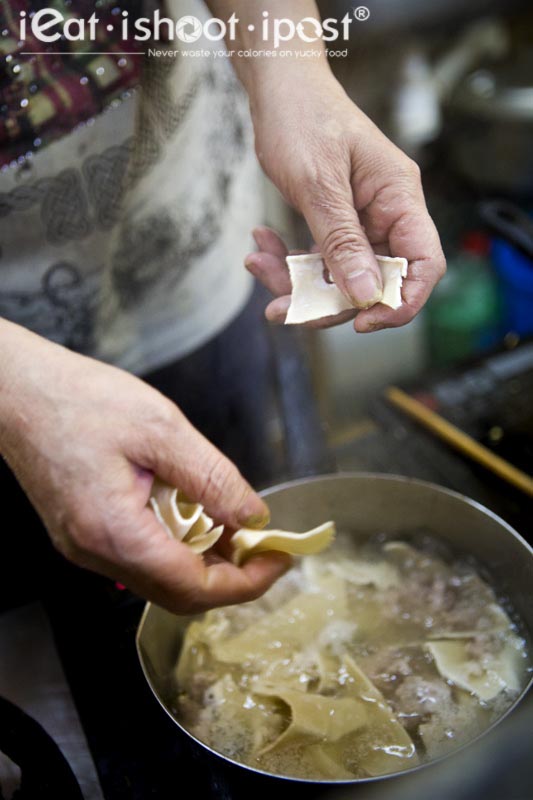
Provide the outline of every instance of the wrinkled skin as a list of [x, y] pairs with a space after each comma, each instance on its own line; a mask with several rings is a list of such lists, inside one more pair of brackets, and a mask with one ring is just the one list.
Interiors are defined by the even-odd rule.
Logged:
[[[445, 271], [445, 261], [438, 234], [426, 208], [418, 166], [381, 133], [377, 127], [354, 105], [328, 70], [308, 68], [292, 85], [283, 84], [284, 97], [272, 97], [277, 89], [270, 85], [264, 95], [258, 90], [252, 101], [257, 153], [263, 168], [290, 204], [304, 215], [316, 244], [337, 284], [354, 306], [354, 310], [311, 324], [315, 327], [327, 327], [355, 318], [354, 327], [359, 333], [404, 325], [416, 315]], [[267, 229], [257, 229], [256, 236], [260, 252], [247, 256], [246, 266], [277, 297], [267, 309], [267, 319], [283, 323], [289, 305], [290, 283], [284, 260], [288, 251], [280, 238]], [[408, 278], [404, 281], [402, 308], [394, 310], [380, 304], [382, 282], [374, 253], [408, 258], [409, 266]]]
[[75, 563], [116, 579], [141, 595], [177, 613], [197, 612], [206, 608], [249, 600], [261, 595], [290, 565], [290, 559], [280, 554], [266, 554], [251, 559], [242, 569], [234, 566], [222, 554], [228, 553], [227, 540], [219, 552], [210, 554], [205, 561], [180, 542], [170, 539], [147, 504], [154, 474], [185, 491], [190, 498], [203, 504], [210, 515], [234, 529], [246, 524], [260, 526], [268, 521], [268, 509], [232, 464], [193, 427], [174, 404], [140, 380], [120, 370], [73, 353], [9, 323], [0, 321], [4, 349], [0, 375], [0, 448], [43, 521], [56, 548]]

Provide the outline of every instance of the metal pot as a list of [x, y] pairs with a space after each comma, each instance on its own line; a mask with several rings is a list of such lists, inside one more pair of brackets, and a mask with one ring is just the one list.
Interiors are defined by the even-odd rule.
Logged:
[[[312, 527], [322, 519], [334, 519], [339, 530], [361, 539], [376, 533], [385, 532], [402, 537], [422, 530], [447, 542], [454, 551], [471, 555], [488, 570], [495, 588], [510, 600], [528, 632], [533, 634], [533, 549], [505, 522], [483, 506], [463, 496], [432, 484], [406, 478], [356, 473], [345, 473], [322, 477], [305, 479], [274, 487], [263, 492], [272, 511], [272, 526], [300, 530]], [[217, 753], [196, 739], [176, 720], [171, 711], [175, 689], [171, 684], [171, 676], [179, 654], [184, 631], [192, 618], [175, 616], [149, 603], [142, 617], [137, 636], [137, 650], [145, 676], [155, 696], [175, 724], [201, 748], [205, 757], [210, 753], [242, 773], [248, 772], [249, 789], [264, 788], [264, 780], [272, 782], [270, 788], [279, 793], [288, 790], [291, 797], [310, 796], [319, 789], [324, 791], [325, 783], [290, 779], [272, 775], [234, 761]], [[337, 782], [344, 785], [380, 781], [385, 778], [376, 778]], [[505, 716], [523, 699], [533, 680]], [[389, 780], [406, 776], [405, 772], [387, 776]]]

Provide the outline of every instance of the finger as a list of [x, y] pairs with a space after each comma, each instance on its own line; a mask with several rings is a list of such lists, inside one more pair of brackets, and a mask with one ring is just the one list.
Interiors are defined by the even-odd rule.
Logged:
[[411, 322], [423, 306], [432, 291], [433, 285], [424, 280], [419, 282], [413, 279], [404, 282], [402, 289], [402, 305], [398, 310], [379, 304], [368, 310], [360, 312], [354, 323], [354, 329], [360, 333], [376, 332], [383, 329], [400, 327]]
[[359, 332], [369, 332], [388, 327], [398, 327], [411, 321], [425, 304], [435, 286], [445, 273], [446, 263], [437, 231], [423, 200], [410, 205], [391, 226], [389, 237], [390, 252], [395, 256], [405, 257], [409, 262], [408, 273], [402, 288], [402, 306], [395, 311], [380, 304], [360, 314], [355, 323], [355, 329]]
[[[346, 323], [355, 317], [359, 312], [355, 309], [351, 310], [347, 310], [337, 315], [324, 317], [299, 325], [299, 327], [306, 327], [314, 329], [321, 329], [333, 327]], [[284, 324], [291, 301], [291, 296], [285, 296], [276, 299], [269, 304], [265, 311], [265, 315], [268, 321], [275, 324]]]
[[329, 183], [325, 182], [305, 188], [305, 196], [301, 208], [313, 236], [336, 283], [356, 308], [367, 308], [380, 301], [382, 293], [382, 279], [376, 259], [353, 204], [352, 191], [348, 179], [339, 176], [336, 181], [332, 177]]
[[288, 249], [280, 236], [273, 230], [265, 226], [260, 226], [254, 229], [253, 234], [254, 239], [260, 251], [268, 253], [284, 261], [288, 253]]
[[158, 424], [152, 431], [143, 431], [137, 443], [137, 449], [128, 454], [133, 462], [151, 470], [164, 481], [180, 489], [194, 502], [201, 503], [215, 520], [235, 529], [241, 527], [263, 527], [269, 520], [268, 507], [239, 472], [235, 465], [216, 448], [190, 424], [176, 407], [165, 424]]
[[273, 551], [252, 556], [240, 569], [229, 562], [222, 562], [206, 568], [202, 600], [204, 607], [211, 607], [249, 601], [261, 596], [274, 582], [291, 568], [293, 562], [288, 554]]
[[266, 252], [260, 252], [251, 254], [245, 258], [245, 266], [273, 295], [277, 296], [290, 294], [291, 290], [291, 283], [287, 267], [284, 260], [281, 260], [279, 256]]
[[149, 508], [145, 508], [136, 525], [134, 534], [130, 531], [124, 539], [123, 549], [113, 565], [108, 564], [102, 571], [111, 573], [132, 591], [176, 613], [195, 613], [217, 606], [245, 602], [256, 598], [265, 592], [274, 581], [290, 568], [292, 562], [282, 554], [265, 554], [252, 559], [241, 569], [226, 561], [207, 567], [201, 556], [194, 553], [183, 543], [170, 539]]
[[361, 313], [355, 323], [355, 329], [361, 333], [404, 325], [412, 320], [424, 305], [435, 286], [446, 272], [446, 262], [437, 230], [427, 210], [421, 183], [411, 183], [410, 188], [399, 190], [391, 188], [381, 193], [365, 211], [365, 220], [370, 236], [381, 242], [387, 230], [389, 255], [405, 257], [409, 263], [407, 275], [402, 288], [402, 305], [397, 311], [381, 304]]
[[265, 310], [266, 319], [270, 322], [276, 324], [284, 324], [291, 301], [291, 295], [285, 295], [275, 299], [269, 304]]

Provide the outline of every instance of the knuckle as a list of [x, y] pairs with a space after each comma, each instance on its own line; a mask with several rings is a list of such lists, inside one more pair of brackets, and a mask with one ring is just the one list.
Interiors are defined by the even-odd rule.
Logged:
[[203, 478], [203, 487], [200, 494], [199, 501], [202, 505], [216, 505], [224, 499], [231, 491], [237, 475], [236, 469], [227, 458], [220, 453], [215, 453], [212, 457]]
[[295, 181], [300, 185], [301, 191], [311, 197], [318, 195], [337, 195], [340, 186], [348, 189], [347, 179], [351, 170], [351, 161], [348, 147], [341, 137], [328, 137], [327, 147], [319, 147], [315, 142], [307, 142], [307, 157], [293, 168]]
[[326, 235], [323, 242], [323, 250], [324, 254], [328, 260], [329, 265], [335, 267], [342, 267], [347, 255], [359, 255], [367, 249], [367, 242], [362, 230], [355, 227], [351, 228], [344, 226], [330, 229]]
[[89, 553], [89, 549], [87, 545], [86, 533], [76, 520], [69, 519], [64, 521], [60, 528], [59, 532], [51, 537], [55, 548], [68, 560], [76, 564], [83, 565]]
[[111, 536], [110, 528], [106, 520], [97, 518], [91, 508], [81, 507], [64, 518], [60, 527], [60, 534], [53, 538], [54, 544], [61, 554], [69, 560], [81, 566], [87, 564], [89, 560], [105, 557], [109, 551], [109, 543]]
[[447, 265], [445, 256], [442, 254], [436, 261], [436, 271], [437, 283], [443, 278], [447, 271]]
[[51, 534], [51, 540], [56, 550], [65, 558], [69, 561], [75, 563], [80, 563], [81, 555], [74, 541], [69, 534], [65, 532], [61, 532], [60, 534]]
[[417, 184], [421, 184], [421, 170], [417, 162], [412, 159], [408, 158], [405, 163], [405, 171], [408, 177], [415, 181]]
[[169, 400], [163, 397], [163, 401], [159, 403], [154, 414], [153, 422], [156, 427], [161, 430], [174, 430], [179, 422], [180, 418], [180, 413], [176, 405]]
[[411, 158], [407, 156], [402, 152], [399, 157], [395, 158], [392, 164], [389, 162], [386, 168], [389, 174], [393, 174], [398, 182], [402, 182], [408, 185], [419, 187], [422, 183], [421, 178], [421, 171], [417, 162]]
[[127, 429], [127, 437], [124, 443], [128, 455], [135, 460], [146, 461], [146, 466], [151, 466], [158, 461], [166, 450], [162, 445], [173, 440], [180, 425], [181, 417], [179, 410], [171, 401], [161, 398], [161, 402], [152, 405], [149, 410], [143, 409], [142, 424], [135, 423]]

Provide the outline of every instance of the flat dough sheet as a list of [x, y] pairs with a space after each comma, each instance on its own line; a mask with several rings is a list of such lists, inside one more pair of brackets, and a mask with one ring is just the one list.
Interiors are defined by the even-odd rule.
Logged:
[[[347, 310], [353, 310], [353, 306], [335, 284], [327, 281], [324, 276], [325, 264], [320, 253], [286, 257], [292, 286], [291, 304], [284, 324], [298, 324], [335, 315]], [[380, 302], [394, 309], [400, 308], [402, 302], [401, 291], [403, 280], [407, 276], [408, 264], [406, 258], [394, 258], [376, 255], [383, 281], [383, 295]]]

